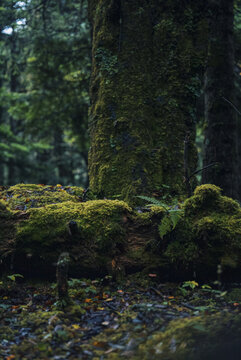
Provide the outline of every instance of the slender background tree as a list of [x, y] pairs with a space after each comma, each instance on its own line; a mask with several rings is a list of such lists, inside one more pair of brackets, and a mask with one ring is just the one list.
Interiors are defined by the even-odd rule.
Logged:
[[205, 104], [205, 145], [204, 166], [213, 163], [217, 163], [203, 172], [203, 183], [212, 183], [220, 186], [226, 195], [239, 198], [238, 164], [237, 119], [237, 115], [234, 108], [235, 100], [234, 65], [233, 11], [234, 5], [233, 0], [223, 1], [209, 0], [209, 40], [208, 47], [207, 66], [205, 74], [205, 84], [204, 88]]

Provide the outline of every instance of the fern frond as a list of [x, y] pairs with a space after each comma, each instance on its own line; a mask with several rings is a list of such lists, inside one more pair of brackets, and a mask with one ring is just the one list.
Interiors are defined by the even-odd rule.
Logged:
[[146, 196], [136, 196], [141, 199], [149, 202], [151, 204], [146, 205], [149, 206], [154, 205], [163, 207], [167, 212], [168, 210], [167, 205], [158, 200], [157, 199]]
[[158, 227], [160, 237], [163, 238], [166, 234], [172, 230], [172, 222], [169, 216], [167, 215], [162, 219], [161, 223]]

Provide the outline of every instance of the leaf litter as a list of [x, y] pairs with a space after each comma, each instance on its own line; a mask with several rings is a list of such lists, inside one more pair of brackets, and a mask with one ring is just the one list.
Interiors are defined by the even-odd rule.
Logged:
[[[126, 358], [130, 358], [134, 355], [140, 344], [157, 331], [164, 331], [171, 320], [193, 317], [203, 314], [207, 315], [221, 311], [239, 312], [241, 308], [237, 294], [233, 299], [230, 295], [232, 291], [222, 291], [209, 286], [203, 287], [188, 288], [187, 283], [181, 284], [160, 284], [155, 276], [151, 278], [148, 274], [143, 276], [143, 281], [134, 275], [127, 277], [125, 283], [118, 284], [112, 281], [110, 277], [102, 279], [69, 279], [69, 294], [73, 304], [62, 311], [56, 307], [56, 299], [55, 286], [50, 284], [32, 284], [25, 282], [8, 285], [1, 281], [0, 288], [0, 358], [4, 360], [47, 359], [59, 360], [64, 359], [107, 359], [113, 354]], [[173, 338], [171, 345], [174, 351], [176, 345]], [[236, 295], [239, 289], [236, 284]]]

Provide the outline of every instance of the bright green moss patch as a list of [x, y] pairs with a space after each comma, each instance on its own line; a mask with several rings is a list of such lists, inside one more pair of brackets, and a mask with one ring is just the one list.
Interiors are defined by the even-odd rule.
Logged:
[[158, 219], [161, 220], [166, 213], [166, 211], [163, 207], [159, 206], [154, 206], [154, 205], [150, 207], [148, 211], [144, 212], [138, 212], [138, 210], [135, 214], [135, 221], [138, 222], [143, 225], [152, 224], [154, 219]]
[[62, 186], [62, 185], [51, 186], [47, 185], [23, 184], [18, 184], [8, 188], [0, 192], [0, 198], [7, 203], [10, 209], [15, 210], [26, 210], [30, 208], [34, 208], [43, 206], [48, 204], [61, 203], [66, 201], [70, 201], [77, 202], [81, 200], [83, 195], [83, 188]]
[[[77, 247], [74, 250], [79, 252], [72, 254], [77, 258], [81, 258], [81, 247], [87, 247], [89, 252], [96, 251], [108, 253], [120, 242], [125, 241], [125, 231], [122, 225], [122, 216], [131, 210], [126, 203], [116, 200], [95, 200], [82, 203], [69, 201], [58, 204], [47, 205], [43, 207], [28, 210], [29, 217], [26, 221], [22, 221], [17, 227], [16, 242], [17, 248], [22, 251], [31, 252], [40, 255], [44, 258], [56, 258], [60, 249]], [[78, 228], [78, 233], [71, 237], [68, 226], [69, 221], [75, 221]]]
[[95, 200], [83, 201], [81, 188], [63, 187], [59, 185], [53, 186], [31, 185], [20, 184], [3, 190], [0, 194], [0, 249], [1, 257], [15, 253], [14, 261], [24, 267], [31, 263], [34, 267], [40, 260], [40, 270], [46, 263], [46, 268], [57, 262], [60, 252], [65, 251], [70, 252], [72, 265], [76, 268], [107, 269], [112, 273], [125, 272], [125, 268], [130, 269], [134, 268], [147, 269], [151, 272], [158, 268], [165, 275], [167, 269], [181, 277], [185, 275], [187, 270], [191, 275], [195, 271], [199, 276], [207, 273], [214, 278], [217, 278], [217, 266], [222, 265], [223, 274], [240, 268], [241, 258], [241, 209], [237, 202], [221, 194], [221, 190], [215, 186], [209, 184], [198, 187], [195, 191], [193, 196], [186, 200], [182, 206], [183, 212], [175, 224], [161, 238], [158, 229], [166, 217], [172, 214], [169, 208], [165, 209], [160, 206], [153, 206], [149, 208], [140, 208], [134, 211], [126, 202], [118, 200]]
[[196, 216], [200, 216], [202, 212], [206, 213], [211, 212], [225, 213], [229, 215], [239, 213], [240, 209], [239, 203], [230, 198], [221, 195], [221, 189], [214, 185], [209, 184], [205, 184], [197, 187], [194, 192], [194, 195], [186, 200], [184, 204], [185, 215], [192, 217]]
[[184, 212], [184, 216], [177, 226], [170, 241], [169, 241], [165, 254], [171, 261], [174, 265], [182, 264], [182, 266], [187, 268], [212, 269], [214, 275], [219, 263], [225, 267], [238, 267], [241, 259], [241, 209], [238, 203], [232, 199], [221, 195], [221, 189], [214, 185], [206, 184], [196, 188], [194, 195], [186, 200], [183, 206]]
[[8, 218], [12, 215], [11, 214], [8, 208], [7, 209], [7, 205], [5, 201], [0, 199], [0, 218]]

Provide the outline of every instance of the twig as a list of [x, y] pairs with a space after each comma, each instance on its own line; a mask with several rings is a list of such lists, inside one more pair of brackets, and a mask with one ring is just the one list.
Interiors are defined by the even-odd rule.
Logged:
[[158, 290], [153, 287], [150, 287], [151, 292], [152, 291], [162, 298], [163, 298], [163, 294]]
[[221, 98], [223, 99], [232, 106], [235, 111], [240, 115], [241, 115], [241, 113], [233, 103], [224, 97]]
[[181, 303], [182, 306], [192, 310], [197, 310], [196, 307], [193, 306], [189, 304], [185, 303]]
[[200, 172], [203, 171], [208, 168], [217, 164], [219, 163], [215, 162], [213, 163], [212, 163], [202, 168], [195, 171], [191, 174], [189, 178], [190, 178]]

